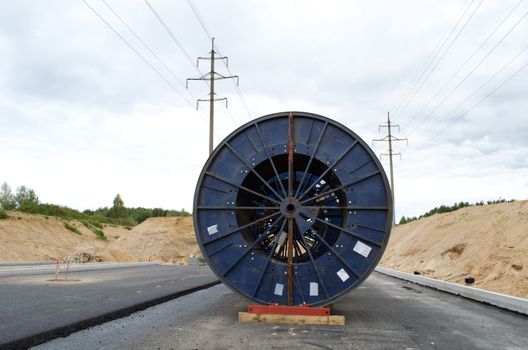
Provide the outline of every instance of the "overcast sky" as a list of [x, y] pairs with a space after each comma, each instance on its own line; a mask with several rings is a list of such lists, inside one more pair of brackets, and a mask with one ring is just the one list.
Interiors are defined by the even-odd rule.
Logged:
[[[346, 125], [367, 141], [385, 136], [377, 131], [390, 110], [400, 127], [399, 138], [409, 137], [409, 147], [403, 141], [395, 148], [404, 154], [395, 161], [396, 215], [417, 215], [439, 204], [503, 198], [528, 198], [528, 69], [519, 71], [528, 61], [528, 10], [528, 1], [291, 1], [218, 1], [192, 0], [208, 30], [216, 37], [219, 50], [230, 58], [230, 71], [240, 76], [240, 86], [248, 112], [231, 81], [218, 82], [218, 93], [229, 98], [229, 114], [218, 104], [215, 144], [219, 143], [230, 131], [251, 119], [279, 111], [300, 110], [325, 115]], [[207, 86], [198, 82], [191, 83], [190, 94], [177, 82], [199, 74], [143, 1], [105, 0], [169, 68], [170, 72], [145, 48], [101, 0], [85, 0], [175, 88], [170, 87], [80, 0], [21, 1], [0, 1], [0, 182], [6, 181], [14, 188], [22, 184], [34, 189], [42, 201], [83, 209], [110, 206], [116, 193], [121, 194], [127, 206], [159, 207], [191, 210], [195, 183], [208, 154], [207, 105], [198, 114], [191, 100], [206, 96]], [[186, 0], [149, 0], [191, 59], [208, 53], [211, 43]], [[517, 74], [477, 106], [481, 100], [519, 70]], [[386, 152], [386, 143], [373, 147], [377, 154]]]

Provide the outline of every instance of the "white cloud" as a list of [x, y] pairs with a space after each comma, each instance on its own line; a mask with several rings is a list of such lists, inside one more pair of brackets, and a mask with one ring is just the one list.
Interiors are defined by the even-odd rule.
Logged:
[[[27, 0], [1, 4], [0, 19], [0, 180], [15, 186], [23, 184], [34, 188], [43, 200], [82, 209], [110, 205], [115, 192], [121, 193], [127, 205], [191, 209], [195, 183], [207, 155], [207, 122], [112, 33], [82, 2], [58, 0], [46, 4]], [[331, 1], [279, 1], [274, 2], [194, 0], [223, 52], [230, 57], [231, 71], [241, 77], [241, 86], [253, 117], [284, 110], [304, 110], [332, 117], [352, 129], [366, 141], [379, 137], [377, 126], [385, 121], [386, 110], [393, 109], [463, 6], [459, 1]], [[528, 82], [525, 71], [466, 116], [420, 149], [416, 148], [459, 116], [443, 117], [526, 45], [525, 35], [528, 24], [524, 20], [470, 78], [410, 137], [410, 147], [396, 146], [404, 152], [402, 161], [396, 161], [397, 215], [417, 215], [437, 205], [461, 200], [528, 197], [528, 133], [526, 91]], [[400, 137], [406, 136], [483, 56], [528, 8], [523, 3], [459, 76], [429, 105], [431, 98], [518, 1], [484, 2], [445, 58], [401, 115], [395, 117], [402, 127]], [[199, 75], [142, 2], [107, 0], [182, 80]], [[210, 51], [208, 42], [186, 2], [151, 1], [193, 59]], [[215, 143], [249, 119], [232, 83], [224, 81], [218, 83], [219, 93], [230, 98], [229, 108], [235, 122], [218, 107]], [[162, 68], [99, 0], [88, 1], [133, 45], [190, 100], [191, 96]], [[461, 109], [461, 113], [528, 60], [528, 52], [513, 64], [504, 74]], [[193, 82], [190, 90], [196, 98], [207, 94], [207, 86]], [[377, 155], [386, 149], [375, 146]]]

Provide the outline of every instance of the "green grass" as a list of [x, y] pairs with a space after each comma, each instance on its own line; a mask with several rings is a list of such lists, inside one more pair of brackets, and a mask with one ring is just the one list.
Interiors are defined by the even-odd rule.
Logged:
[[99, 239], [106, 240], [107, 238], [102, 230], [96, 228], [91, 231], [95, 234], [96, 234]]
[[0, 210], [0, 219], [7, 219], [8, 217], [8, 216], [5, 210], [1, 209]]
[[92, 230], [93, 226], [94, 227], [91, 222], [84, 220], [80, 220], [81, 223], [86, 227], [91, 230]]
[[102, 229], [103, 229], [103, 225], [99, 222], [95, 221], [92, 221], [91, 224], [97, 228]]
[[98, 222], [92, 222], [84, 220], [81, 220], [81, 223], [90, 230], [99, 238], [103, 240], [106, 240], [107, 238], [105, 235], [103, 230], [102, 229], [102, 225]]
[[64, 227], [72, 232], [73, 232], [80, 235], [81, 233], [78, 229], [78, 228], [72, 225], [67, 222], [65, 222], [64, 225]]

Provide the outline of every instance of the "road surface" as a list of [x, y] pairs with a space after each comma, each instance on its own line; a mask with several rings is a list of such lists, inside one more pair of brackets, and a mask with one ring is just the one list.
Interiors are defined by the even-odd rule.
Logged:
[[333, 314], [346, 315], [346, 326], [326, 326], [251, 324], [237, 322], [237, 313], [247, 308], [248, 302], [221, 285], [193, 293], [134, 314], [128, 317], [103, 324], [39, 346], [38, 350], [59, 349], [286, 349], [359, 349], [363, 350], [374, 349], [527, 349], [528, 317], [379, 274], [374, 272], [364, 284], [337, 302]]
[[128, 315], [134, 312], [198, 289], [205, 285], [209, 286], [218, 280], [206, 266], [195, 266], [124, 264], [105, 265], [103, 269], [93, 266], [89, 266], [74, 268], [69, 274], [70, 281], [54, 282], [49, 267], [36, 267], [11, 270], [8, 276], [0, 274], [0, 348], [15, 348], [36, 344], [100, 323]]

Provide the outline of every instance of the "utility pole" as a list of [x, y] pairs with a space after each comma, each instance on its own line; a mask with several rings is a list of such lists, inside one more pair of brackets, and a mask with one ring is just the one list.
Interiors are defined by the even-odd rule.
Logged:
[[380, 160], [384, 156], [389, 156], [390, 185], [393, 202], [393, 217], [392, 219], [393, 225], [396, 225], [395, 210], [395, 195], [394, 186], [393, 163], [393, 155], [399, 155], [401, 160], [401, 153], [393, 153], [392, 142], [406, 141], [408, 145], [408, 139], [406, 138], [401, 139], [396, 137], [392, 135], [392, 128], [397, 128], [399, 132], [399, 125], [392, 124], [390, 120], [390, 114], [391, 113], [387, 112], [387, 123], [379, 126], [379, 132], [383, 128], [387, 128], [388, 132], [387, 136], [386, 136], [381, 139], [373, 139], [372, 142], [373, 146], [375, 142], [388, 142], [388, 153], [384, 153], [380, 154]]
[[233, 75], [226, 76], [215, 72], [215, 60], [226, 60], [226, 66], [228, 66], [228, 57], [217, 55], [217, 54], [214, 48], [214, 42], [215, 38], [213, 36], [211, 47], [210, 56], [198, 57], [197, 60], [197, 68], [199, 65], [200, 60], [210, 60], [210, 72], [207, 73], [198, 78], [188, 78], [186, 82], [187, 89], [189, 80], [201, 80], [209, 82], [210, 92], [208, 98], [202, 98], [197, 100], [196, 108], [198, 109], [199, 102], [204, 102], [209, 101], [210, 118], [209, 123], [209, 155], [213, 152], [214, 128], [214, 102], [224, 100], [226, 101], [226, 109], [227, 107], [227, 98], [225, 97], [217, 96], [215, 92], [215, 80], [231, 79], [236, 78], [238, 87], [239, 81], [239, 76]]

